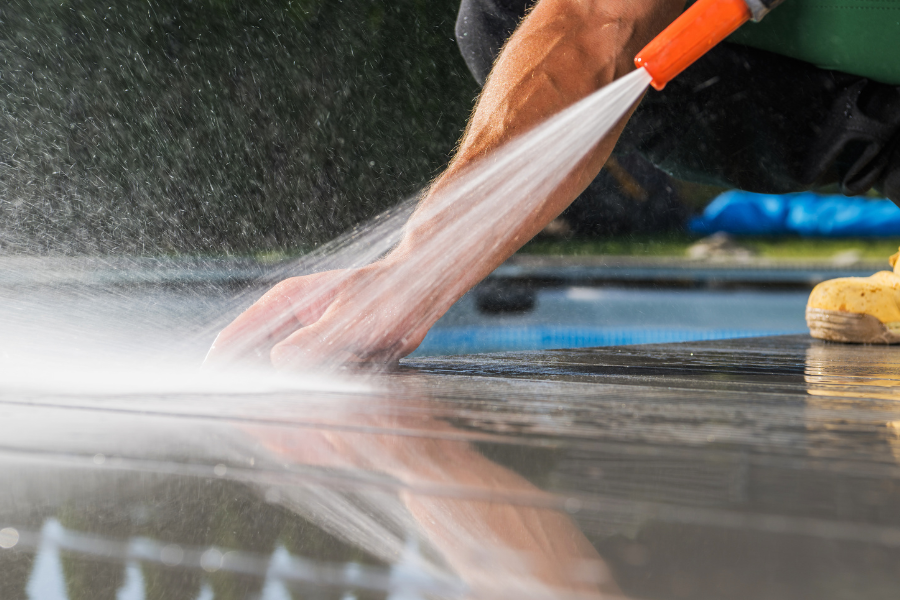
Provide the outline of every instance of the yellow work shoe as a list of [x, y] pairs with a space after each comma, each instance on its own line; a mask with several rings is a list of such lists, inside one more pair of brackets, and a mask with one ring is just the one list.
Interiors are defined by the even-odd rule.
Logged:
[[822, 282], [813, 289], [807, 304], [806, 319], [812, 337], [826, 340], [842, 342], [882, 344], [900, 343], [900, 269], [900, 251], [889, 259], [894, 271], [883, 271], [866, 278], [848, 277]]

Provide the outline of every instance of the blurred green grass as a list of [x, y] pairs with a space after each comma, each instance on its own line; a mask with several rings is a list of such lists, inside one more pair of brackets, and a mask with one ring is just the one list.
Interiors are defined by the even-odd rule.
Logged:
[[[517, 252], [522, 255], [579, 257], [600, 256], [617, 256], [659, 258], [685, 258], [690, 247], [702, 238], [682, 233], [657, 234], [558, 239], [539, 237], [531, 241]], [[900, 245], [900, 238], [875, 239], [857, 238], [818, 238], [734, 236], [732, 240], [739, 246], [749, 249], [756, 258], [783, 260], [829, 260], [852, 251], [861, 260], [887, 262], [888, 257], [897, 252]], [[248, 255], [262, 263], [272, 263], [301, 257], [312, 251], [313, 246], [282, 250], [253, 252]]]
[[[550, 239], [538, 238], [528, 243], [520, 250], [519, 254], [563, 256], [588, 256], [607, 255], [643, 257], [685, 257], [689, 247], [698, 241], [700, 237], [677, 233], [661, 235], [636, 235], [595, 238]], [[825, 260], [853, 251], [863, 260], [884, 260], [886, 265], [889, 256], [897, 252], [900, 245], [900, 238], [817, 238], [733, 236], [733, 240], [737, 245], [747, 248], [760, 258], [791, 260]]]

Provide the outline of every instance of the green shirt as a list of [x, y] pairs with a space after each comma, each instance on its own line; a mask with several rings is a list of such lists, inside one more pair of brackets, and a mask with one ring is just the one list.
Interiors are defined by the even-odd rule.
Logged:
[[865, 77], [888, 84], [900, 85], [900, 0], [786, 0], [759, 23], [748, 23], [730, 37], [727, 41], [769, 51], [812, 63], [823, 69], [836, 70]]

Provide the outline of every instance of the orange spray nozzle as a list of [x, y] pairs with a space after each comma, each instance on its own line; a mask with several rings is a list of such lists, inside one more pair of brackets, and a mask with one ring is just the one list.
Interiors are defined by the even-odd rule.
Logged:
[[667, 28], [649, 43], [635, 58], [635, 66], [644, 68], [653, 77], [651, 85], [658, 90], [662, 90], [667, 83], [754, 16], [746, 0], [698, 0]]

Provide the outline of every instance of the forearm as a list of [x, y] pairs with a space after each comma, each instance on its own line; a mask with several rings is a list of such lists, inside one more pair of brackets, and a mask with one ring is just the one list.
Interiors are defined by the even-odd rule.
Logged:
[[[418, 253], [446, 223], [439, 218], [422, 217], [437, 212], [442, 199], [441, 192], [454, 185], [472, 165], [510, 140], [632, 70], [634, 55], [683, 9], [684, 0], [542, 0], [524, 21], [503, 50], [486, 84], [454, 159], [423, 200], [410, 222], [403, 242], [393, 256], [401, 258]], [[459, 274], [449, 295], [457, 297], [483, 278], [537, 233], [577, 197], [597, 174], [609, 156], [624, 124], [624, 120], [593, 149], [537, 207], [497, 223], [492, 235], [502, 232], [496, 243], [487, 248], [474, 266]]]
[[[284, 280], [219, 334], [207, 360], [266, 359], [281, 368], [363, 361], [393, 362], [413, 351], [451, 305], [557, 216], [594, 178], [611, 153], [625, 121], [610, 129], [622, 108], [594, 113], [591, 103], [563, 116], [570, 124], [537, 129], [519, 143], [505, 144], [631, 70], [635, 54], [682, 11], [685, 0], [541, 0], [507, 43], [487, 81], [454, 160], [429, 191], [407, 223], [400, 244], [383, 259], [363, 268], [338, 270]], [[641, 88], [622, 86], [631, 93], [621, 97], [626, 104]]]

